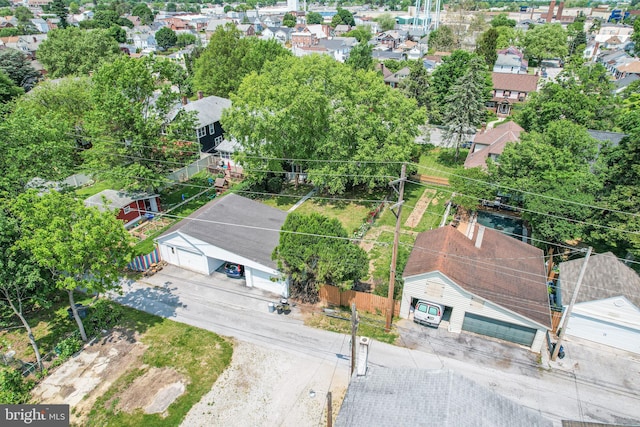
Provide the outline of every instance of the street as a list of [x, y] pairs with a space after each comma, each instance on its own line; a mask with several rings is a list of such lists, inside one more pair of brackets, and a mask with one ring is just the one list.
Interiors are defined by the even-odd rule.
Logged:
[[[398, 347], [373, 341], [370, 347], [369, 367], [407, 367], [431, 369], [451, 369], [515, 401], [541, 413], [560, 427], [562, 419], [598, 422], [628, 423], [640, 420], [640, 358], [631, 354], [575, 340], [566, 341], [567, 357], [561, 361], [550, 362], [520, 347], [467, 334], [450, 334], [444, 326], [438, 329], [421, 327], [403, 319], [397, 325], [401, 335]], [[244, 286], [242, 281], [228, 278], [221, 274], [205, 276], [167, 265], [162, 271], [140, 282], [124, 284], [122, 296], [111, 296], [123, 304], [273, 350], [299, 356], [310, 361], [309, 369], [317, 369], [318, 375], [324, 372], [312, 364], [333, 366], [333, 375], [348, 379], [350, 362], [349, 336], [304, 326], [300, 309], [295, 306], [288, 316], [268, 312], [268, 303], [277, 300], [275, 296]], [[293, 424], [292, 420], [283, 419], [282, 424]], [[330, 387], [332, 379], [326, 378], [326, 387]], [[315, 420], [307, 425], [318, 425]], [[282, 396], [278, 401], [287, 402]]]

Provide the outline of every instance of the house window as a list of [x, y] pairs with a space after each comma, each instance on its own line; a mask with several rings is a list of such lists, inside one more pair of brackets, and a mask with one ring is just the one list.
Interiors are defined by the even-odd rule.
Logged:
[[510, 96], [511, 94], [511, 92], [507, 90], [506, 89], [503, 93], [503, 95], [505, 98]]
[[129, 214], [131, 211], [131, 207], [129, 206], [125, 206], [123, 209], [123, 213], [125, 214]]
[[198, 138], [202, 138], [206, 136], [206, 127], [202, 127], [197, 129], [197, 136]]
[[209, 135], [213, 135], [215, 132], [215, 123], [214, 125], [213, 123], [208, 125], [209, 131]]
[[526, 93], [522, 92], [521, 91], [518, 95], [518, 99], [521, 103], [522, 102], [525, 100]]
[[214, 147], [219, 145], [223, 140], [223, 136], [219, 136], [214, 139]]

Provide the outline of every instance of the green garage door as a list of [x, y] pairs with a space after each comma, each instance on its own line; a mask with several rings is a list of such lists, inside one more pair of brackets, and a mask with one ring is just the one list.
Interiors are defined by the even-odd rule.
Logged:
[[529, 328], [522, 326], [501, 321], [485, 317], [470, 313], [465, 313], [462, 329], [466, 331], [497, 338], [504, 340], [528, 346], [532, 344], [536, 334], [536, 329]]

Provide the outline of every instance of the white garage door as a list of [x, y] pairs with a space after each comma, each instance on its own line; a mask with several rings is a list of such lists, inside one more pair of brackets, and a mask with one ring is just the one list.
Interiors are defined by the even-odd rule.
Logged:
[[261, 289], [280, 295], [287, 296], [287, 288], [285, 282], [273, 281], [270, 279], [273, 277], [271, 274], [255, 269], [246, 269], [245, 274], [247, 281], [247, 285]]
[[640, 329], [623, 326], [586, 316], [576, 313], [572, 313], [567, 327], [566, 334], [602, 344], [612, 347], [640, 354]]
[[208, 270], [206, 258], [203, 255], [185, 250], [180, 248], [177, 248], [178, 265], [183, 268], [206, 274], [208, 274]]

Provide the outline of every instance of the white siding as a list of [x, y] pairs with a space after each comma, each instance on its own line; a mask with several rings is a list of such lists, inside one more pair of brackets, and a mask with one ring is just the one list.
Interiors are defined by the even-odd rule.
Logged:
[[531, 328], [537, 329], [538, 333], [531, 348], [534, 351], [539, 351], [544, 339], [545, 330], [536, 323], [491, 302], [478, 297], [462, 289], [447, 277], [438, 272], [434, 272], [405, 278], [399, 317], [408, 318], [412, 298], [421, 298], [453, 308], [449, 323], [449, 332], [461, 333], [465, 313], [467, 312]]
[[268, 272], [252, 268], [250, 268], [245, 270], [246, 284], [250, 287], [254, 287], [287, 297], [288, 295], [288, 288], [285, 281], [276, 281], [271, 278], [279, 278], [278, 272]]

